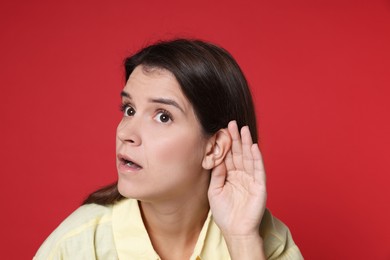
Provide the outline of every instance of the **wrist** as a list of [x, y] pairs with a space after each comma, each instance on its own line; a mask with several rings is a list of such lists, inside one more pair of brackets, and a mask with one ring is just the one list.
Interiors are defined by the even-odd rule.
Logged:
[[232, 259], [265, 259], [263, 247], [263, 240], [258, 232], [254, 234], [242, 235], [228, 235], [224, 236], [230, 254]]

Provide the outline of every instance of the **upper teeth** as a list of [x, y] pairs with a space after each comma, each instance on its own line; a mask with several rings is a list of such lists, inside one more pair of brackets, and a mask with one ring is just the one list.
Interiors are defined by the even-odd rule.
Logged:
[[126, 161], [126, 164], [128, 165], [132, 165], [135, 164], [131, 161]]

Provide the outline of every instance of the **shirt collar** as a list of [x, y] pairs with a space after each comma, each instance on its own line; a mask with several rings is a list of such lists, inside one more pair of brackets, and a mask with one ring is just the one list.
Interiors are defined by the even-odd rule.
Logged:
[[137, 200], [129, 199], [124, 199], [113, 206], [113, 223], [112, 221], [113, 229], [114, 239], [119, 260], [120, 259], [160, 259], [153, 247], [143, 222]]
[[[160, 258], [154, 249], [143, 222], [139, 206], [137, 200], [131, 199], [124, 199], [113, 206], [113, 229], [115, 244], [119, 259], [160, 259]], [[202, 260], [207, 255], [210, 250], [215, 252], [221, 244], [224, 245], [224, 242], [218, 228], [215, 224], [212, 219], [211, 211], [210, 210], [202, 228], [190, 260]], [[210, 245], [205, 248], [205, 243], [206, 239]]]

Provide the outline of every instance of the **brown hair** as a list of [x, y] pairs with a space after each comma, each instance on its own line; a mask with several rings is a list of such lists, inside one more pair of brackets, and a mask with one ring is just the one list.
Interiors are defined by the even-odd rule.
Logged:
[[[184, 94], [188, 99], [194, 108], [195, 112], [205, 134], [212, 135], [222, 128], [226, 128], [229, 121], [236, 120], [239, 128], [248, 124], [254, 142], [258, 142], [256, 119], [253, 103], [249, 88], [246, 79], [237, 63], [229, 53], [224, 49], [213, 44], [198, 40], [176, 39], [177, 40], [159, 42], [142, 49], [135, 54], [125, 59], [124, 63], [126, 80], [127, 81], [131, 73], [137, 66], [142, 65], [154, 68], [160, 68], [168, 70], [174, 75], [180, 86]], [[83, 204], [94, 203], [105, 205], [114, 203], [124, 198], [118, 191], [116, 182], [93, 193], [85, 200]]]

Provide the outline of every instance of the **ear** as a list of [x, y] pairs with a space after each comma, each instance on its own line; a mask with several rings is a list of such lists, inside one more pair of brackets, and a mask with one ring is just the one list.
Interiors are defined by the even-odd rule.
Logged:
[[228, 151], [230, 150], [232, 141], [229, 133], [227, 129], [221, 129], [211, 137], [207, 143], [206, 146], [205, 154], [202, 163], [202, 167], [205, 169], [210, 170], [223, 162]]

